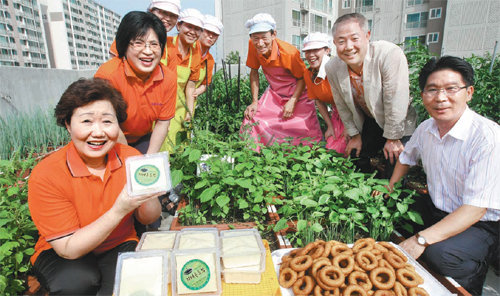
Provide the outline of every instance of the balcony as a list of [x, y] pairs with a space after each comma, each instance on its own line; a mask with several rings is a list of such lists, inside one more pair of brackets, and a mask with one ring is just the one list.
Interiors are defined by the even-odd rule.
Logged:
[[306, 12], [309, 11], [309, 1], [305, 0], [306, 1], [301, 1], [300, 6], [300, 8], [302, 12]]

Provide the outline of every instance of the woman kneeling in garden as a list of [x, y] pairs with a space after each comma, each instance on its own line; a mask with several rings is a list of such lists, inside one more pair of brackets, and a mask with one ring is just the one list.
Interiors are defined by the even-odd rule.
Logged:
[[112, 294], [118, 252], [133, 251], [138, 240], [134, 227], [133, 215], [140, 223], [147, 224], [153, 222], [161, 215], [161, 208], [156, 194], [131, 198], [127, 193], [125, 161], [127, 157], [140, 154], [135, 148], [117, 143], [120, 130], [119, 125], [127, 119], [126, 110], [127, 106], [120, 94], [105, 81], [98, 79], [82, 79], [71, 84], [62, 96], [55, 109], [57, 124], [66, 128], [71, 138], [70, 143], [42, 161], [34, 168], [28, 183], [28, 201], [31, 215], [40, 235], [31, 259], [35, 273], [43, 286], [52, 294], [74, 295], [93, 294]]

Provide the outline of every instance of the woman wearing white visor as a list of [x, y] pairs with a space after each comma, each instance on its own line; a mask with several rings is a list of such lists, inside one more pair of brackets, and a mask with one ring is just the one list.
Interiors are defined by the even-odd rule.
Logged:
[[[340, 118], [334, 102], [330, 86], [326, 77], [325, 66], [329, 59], [329, 54], [332, 47], [332, 42], [330, 37], [323, 33], [315, 32], [308, 35], [304, 40], [302, 49], [309, 64], [308, 71], [304, 74], [304, 78], [307, 88], [308, 94], [308, 98], [315, 101], [317, 107], [327, 126], [327, 129], [324, 135], [326, 142], [327, 140], [326, 148], [331, 149], [343, 154], [345, 153], [346, 143], [346, 139], [344, 133], [344, 126]], [[331, 105], [331, 115], [328, 110], [327, 104]]]

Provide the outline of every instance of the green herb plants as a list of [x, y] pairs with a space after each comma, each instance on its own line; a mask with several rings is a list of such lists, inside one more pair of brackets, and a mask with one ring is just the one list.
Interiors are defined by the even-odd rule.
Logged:
[[0, 271], [0, 295], [18, 295], [25, 290], [24, 277], [30, 266], [29, 259], [34, 252], [33, 248], [35, 244], [37, 232], [35, 227], [31, 219], [27, 201], [27, 185], [24, 176], [27, 170], [29, 170], [35, 165], [36, 159], [29, 157], [22, 161], [18, 152], [12, 156], [11, 160], [0, 160]]

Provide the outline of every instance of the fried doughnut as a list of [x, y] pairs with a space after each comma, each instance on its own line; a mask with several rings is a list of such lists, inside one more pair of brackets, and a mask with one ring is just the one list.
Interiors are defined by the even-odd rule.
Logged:
[[353, 253], [352, 249], [347, 246], [346, 244], [342, 243], [336, 243], [338, 244], [334, 244], [331, 248], [331, 252], [330, 253], [332, 257], [334, 257], [339, 254], [342, 253], [353, 254]]
[[279, 283], [282, 287], [286, 288], [290, 288], [296, 281], [297, 279], [297, 273], [293, 270], [291, 268], [287, 267], [280, 272], [279, 279]]
[[370, 252], [366, 250], [361, 250], [363, 251], [359, 251], [356, 255], [356, 261], [360, 267], [367, 271], [368, 271], [372, 270], [378, 266], [378, 262], [375, 255], [374, 255]]
[[382, 252], [383, 253], [387, 252], [390, 250], [379, 243], [375, 243], [373, 246], [373, 248]]
[[353, 246], [352, 251], [355, 253], [357, 253], [362, 250], [366, 250], [368, 251], [372, 249], [373, 249], [373, 245], [375, 244], [375, 240], [372, 238], [363, 238], [365, 239], [360, 239], [355, 242]]
[[354, 259], [352, 255], [341, 253], [333, 258], [332, 263], [335, 266], [340, 268], [344, 274], [345, 275], [346, 275], [352, 272], [354, 268]]
[[411, 296], [429, 296], [429, 295], [425, 289], [420, 287], [413, 287], [408, 290], [408, 295]]
[[317, 271], [321, 269], [321, 268], [325, 266], [332, 265], [332, 264], [328, 258], [326, 258], [322, 257], [322, 258], [315, 259], [315, 260], [313, 263], [311, 270], [311, 276], [312, 274], [313, 278], [317, 278]]
[[401, 268], [396, 271], [396, 276], [398, 281], [404, 286], [409, 288], [418, 286], [423, 280], [416, 272], [405, 268]]
[[371, 290], [373, 286], [370, 280], [368, 275], [364, 272], [356, 271], [354, 271], [350, 273], [348, 277], [348, 281], [349, 285], [356, 285], [360, 286], [367, 291]]
[[314, 259], [319, 257], [323, 254], [324, 250], [324, 248], [320, 243], [319, 241], [315, 241], [317, 242], [313, 242], [306, 245], [299, 254], [302, 255], [308, 255], [310, 256]]
[[408, 296], [408, 292], [406, 288], [398, 281], [396, 281], [394, 286], [393, 289], [394, 293], [395, 291], [396, 296]]
[[391, 269], [391, 271], [395, 274], [396, 271], [388, 261], [384, 259], [379, 259], [378, 262], [379, 266], [383, 267], [387, 267], [387, 268]]
[[382, 241], [378, 242], [378, 245], [387, 249], [388, 251], [394, 249], [395, 247], [394, 245], [389, 242], [385, 241]]
[[402, 268], [404, 268], [406, 261], [401, 257], [395, 253], [391, 250], [390, 252], [387, 252], [383, 254], [384, 259], [393, 267], [397, 269]]
[[395, 296], [395, 295], [394, 291], [390, 290], [378, 290], [372, 295], [375, 296]]
[[296, 295], [308, 295], [313, 291], [314, 285], [314, 281], [312, 277], [308, 276], [304, 276], [303, 278], [299, 278], [293, 285], [293, 293]]
[[289, 254], [285, 255], [284, 255], [281, 260], [282, 263], [290, 261], [292, 258]]
[[324, 251], [321, 257], [328, 257], [330, 255], [331, 249], [334, 243], [331, 241], [329, 241], [324, 244]]
[[301, 255], [294, 258], [290, 261], [290, 267], [297, 272], [304, 271], [308, 269], [312, 264], [313, 260], [311, 256], [307, 255]]
[[356, 271], [365, 272], [366, 274], [365, 270], [360, 267], [356, 261], [355, 260], [354, 269], [352, 270]]
[[324, 289], [322, 288], [318, 285], [316, 285], [313, 291], [314, 291], [314, 296], [340, 296], [340, 290], [341, 289], [337, 288], [330, 290]]
[[289, 265], [290, 261], [286, 261], [288, 262], [282, 262], [280, 266], [280, 271], [284, 269], [285, 268], [289, 267]]
[[344, 282], [345, 281], [345, 277], [340, 268], [333, 266], [327, 266], [319, 270], [319, 275], [318, 277], [323, 284], [330, 287], [337, 287], [341, 286]]
[[367, 291], [366, 293], [365, 289], [360, 286], [352, 284], [350, 284], [344, 289], [343, 296], [359, 295], [360, 296], [367, 296]]
[[392, 289], [394, 285], [396, 280], [396, 277], [394, 273], [392, 273], [390, 269], [386, 267], [377, 267], [371, 271], [369, 276], [372, 283], [377, 289], [382, 290], [387, 290]]

